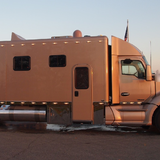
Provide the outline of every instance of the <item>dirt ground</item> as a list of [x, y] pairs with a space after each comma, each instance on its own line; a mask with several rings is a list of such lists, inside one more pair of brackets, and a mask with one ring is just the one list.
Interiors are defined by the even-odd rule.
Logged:
[[156, 130], [152, 129], [146, 130], [139, 128], [130, 128], [126, 127], [119, 129], [105, 131], [92, 129], [80, 130], [76, 130], [68, 131], [70, 130], [52, 131], [46, 129], [46, 124], [40, 124], [35, 123], [33, 124], [11, 124], [0, 125], [0, 160], [39, 160], [43, 159], [48, 160], [58, 160], [56, 159], [65, 160], [70, 160], [74, 159], [79, 160], [98, 160], [102, 159], [113, 160], [126, 160], [130, 159], [143, 160], [152, 160], [150, 159], [159, 160], [160, 158], [160, 134]]

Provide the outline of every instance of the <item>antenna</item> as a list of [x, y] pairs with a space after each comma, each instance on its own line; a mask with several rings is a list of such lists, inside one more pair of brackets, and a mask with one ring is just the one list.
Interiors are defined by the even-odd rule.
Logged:
[[151, 40], [150, 43], [150, 60], [151, 72], [152, 70], [152, 53], [151, 44]]

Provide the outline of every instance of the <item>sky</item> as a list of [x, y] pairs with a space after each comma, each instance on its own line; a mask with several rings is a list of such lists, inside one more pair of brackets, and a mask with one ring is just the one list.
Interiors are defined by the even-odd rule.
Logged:
[[82, 32], [83, 36], [88, 35], [92, 36], [103, 35], [107, 36], [109, 40], [109, 44], [111, 44], [111, 37], [112, 35], [122, 39], [124, 39], [125, 32], [127, 24], [127, 19], [129, 22], [129, 42], [131, 43], [140, 49], [146, 57], [150, 63], [150, 52], [152, 55], [152, 71], [160, 70], [160, 28], [160, 0], [92, 0], [22, 0], [0, 0], [0, 17], [1, 21], [0, 26], [0, 41], [11, 40], [11, 33], [13, 32], [21, 36], [26, 39], [42, 39], [49, 38], [53, 36], [59, 36], [72, 35], [74, 31], [78, 29]]

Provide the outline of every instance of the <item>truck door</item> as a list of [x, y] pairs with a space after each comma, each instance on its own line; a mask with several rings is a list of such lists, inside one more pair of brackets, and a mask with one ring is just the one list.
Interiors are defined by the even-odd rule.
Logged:
[[73, 89], [72, 110], [72, 118], [73, 122], [88, 123], [92, 123], [93, 121], [93, 111], [92, 94], [92, 70], [90, 66], [88, 65], [75, 65], [73, 69]]
[[119, 67], [121, 71], [120, 72], [120, 102], [132, 102], [130, 103], [137, 102], [142, 102], [144, 101], [151, 96], [151, 81], [146, 81], [146, 73], [144, 65], [141, 60], [135, 59], [129, 59], [129, 57], [125, 59], [121, 59], [119, 65], [120, 63], [120, 67]]

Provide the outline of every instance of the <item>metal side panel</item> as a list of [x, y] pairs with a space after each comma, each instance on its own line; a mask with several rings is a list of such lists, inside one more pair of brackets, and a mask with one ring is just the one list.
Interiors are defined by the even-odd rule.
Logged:
[[101, 105], [97, 102], [98, 103], [94, 102], [94, 124], [99, 125], [104, 124], [104, 105], [105, 104]]
[[111, 107], [115, 117], [115, 120], [113, 126], [114, 124], [117, 125], [123, 125], [125, 124], [130, 125], [128, 124], [132, 125], [136, 125], [140, 124], [140, 125], [144, 124], [145, 116], [145, 114], [147, 110], [141, 105], [116, 105], [118, 106], [113, 106]]
[[71, 105], [70, 103], [66, 105], [62, 104], [54, 105], [48, 105], [47, 108], [47, 123], [50, 124], [58, 124], [67, 125], [71, 125], [72, 121], [71, 123]]

